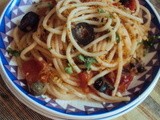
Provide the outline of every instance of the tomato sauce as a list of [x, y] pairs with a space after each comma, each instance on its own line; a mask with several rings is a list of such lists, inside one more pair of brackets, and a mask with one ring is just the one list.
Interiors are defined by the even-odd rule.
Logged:
[[38, 81], [45, 82], [47, 82], [50, 76], [51, 72], [52, 71], [49, 71], [47, 63], [44, 61], [39, 61], [35, 59], [31, 59], [27, 61], [24, 61], [22, 64], [22, 70], [24, 74], [28, 84], [31, 84]]
[[[132, 81], [134, 77], [134, 75], [130, 73], [122, 73], [121, 79], [120, 82], [118, 89], [119, 92], [121, 93], [125, 92], [125, 89], [126, 91]], [[113, 87], [116, 79], [117, 71], [113, 71], [115, 72], [112, 72], [109, 74], [105, 76], [106, 80], [108, 80], [108, 83], [109, 81], [111, 85], [112, 83]]]
[[92, 78], [93, 74], [92, 72], [88, 73], [86, 72], [82, 72], [78, 74], [78, 77], [80, 81], [80, 86], [85, 93], [88, 93], [89, 92], [88, 81]]

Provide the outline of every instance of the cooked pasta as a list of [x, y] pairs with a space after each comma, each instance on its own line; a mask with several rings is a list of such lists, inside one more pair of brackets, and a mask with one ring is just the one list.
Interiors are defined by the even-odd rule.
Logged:
[[[54, 0], [44, 0], [36, 4], [37, 9], [33, 12], [39, 16], [38, 26], [33, 30], [29, 27], [16, 26], [13, 33], [15, 44], [15, 49], [21, 53], [17, 60], [18, 65], [22, 70], [30, 90], [34, 95], [47, 94], [58, 99], [74, 99], [93, 100], [101, 102], [114, 102], [129, 101], [130, 97], [123, 95], [134, 76], [139, 72], [144, 72], [136, 69], [133, 64], [136, 62], [140, 64], [140, 60], [143, 56], [144, 50], [144, 46], [140, 44], [143, 40], [147, 40], [150, 27], [151, 16], [149, 11], [136, 0], [134, 2], [134, 8], [123, 4], [122, 0], [62, 0], [52, 1]], [[142, 12], [147, 13], [147, 21], [143, 20]], [[20, 24], [28, 24], [23, 22], [23, 18]], [[128, 80], [126, 84], [125, 78]]]

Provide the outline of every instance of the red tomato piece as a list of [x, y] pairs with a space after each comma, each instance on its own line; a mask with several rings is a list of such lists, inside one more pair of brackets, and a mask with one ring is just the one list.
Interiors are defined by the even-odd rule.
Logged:
[[132, 11], [134, 11], [136, 8], [136, 1], [134, 0], [127, 0], [129, 1], [125, 3], [124, 6], [127, 7]]
[[119, 87], [118, 86], [118, 91], [122, 93], [125, 92], [125, 91], [129, 86], [131, 82], [132, 81], [134, 76], [131, 74], [122, 74], [122, 75]]
[[112, 72], [106, 75], [105, 77], [108, 82], [112, 85], [114, 86], [114, 85], [116, 78], [117, 71], [113, 71], [115, 72]]
[[113, 3], [114, 6], [118, 6], [118, 3]]
[[32, 84], [34, 82], [38, 81], [39, 77], [39, 73], [40, 73], [44, 66], [43, 63], [35, 59], [31, 59], [27, 61], [24, 61], [22, 65], [22, 70], [25, 75], [26, 79], [28, 84]]
[[86, 72], [82, 72], [78, 74], [78, 75], [80, 82], [80, 86], [84, 92], [88, 93], [89, 91], [88, 85], [88, 81], [92, 78], [93, 74], [92, 72], [88, 73]]
[[[128, 73], [122, 73], [121, 79], [120, 82], [118, 89], [118, 91], [122, 93], [125, 92], [125, 91], [129, 86], [131, 82], [132, 81], [134, 76], [132, 75], [134, 74]], [[114, 86], [115, 81], [116, 79], [117, 71], [113, 71], [115, 72], [112, 72], [109, 74], [105, 76], [106, 80], [109, 80], [107, 81], [111, 83], [110, 84]]]

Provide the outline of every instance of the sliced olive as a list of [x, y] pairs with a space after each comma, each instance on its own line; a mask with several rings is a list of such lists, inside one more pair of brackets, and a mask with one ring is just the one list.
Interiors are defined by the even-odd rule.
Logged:
[[35, 95], [41, 95], [45, 92], [44, 88], [44, 84], [41, 82], [34, 82], [36, 83], [32, 83], [30, 87], [31, 92], [30, 90], [30, 92]]
[[102, 87], [100, 86], [103, 86], [103, 79], [99, 78], [101, 79], [96, 80], [94, 84], [94, 88], [97, 90], [98, 90]]
[[130, 1], [128, 0], [120, 0], [119, 3], [120, 1], [123, 5], [127, 3], [128, 2]]
[[137, 68], [138, 73], [142, 73], [146, 70], [144, 66], [140, 64]]
[[19, 29], [24, 32], [29, 32], [36, 29], [38, 25], [39, 21], [39, 15], [35, 14], [37, 13], [31, 12], [27, 12], [29, 13], [26, 13], [23, 17], [20, 22]]
[[75, 26], [72, 30], [72, 33], [74, 37], [75, 40], [76, 38], [77, 43], [85, 46], [86, 45], [93, 41], [95, 37], [94, 36], [94, 31], [93, 26], [92, 26], [87, 23], [81, 22], [83, 23], [79, 23], [76, 25]]
[[130, 64], [130, 70], [137, 70], [134, 72], [139, 73], [141, 73], [145, 71], [146, 70], [144, 66], [144, 65], [140, 59], [132, 58]]
[[107, 81], [105, 81], [107, 85], [109, 90], [114, 90], [116, 88], [112, 85], [106, 80]]
[[100, 92], [104, 92], [108, 89], [108, 85], [104, 82], [102, 86], [101, 86], [99, 90]]
[[103, 77], [99, 78], [99, 79], [95, 81], [94, 85], [93, 85], [95, 89], [101, 92], [105, 92], [107, 90], [114, 90], [114, 88], [109, 82], [108, 83], [104, 77]]

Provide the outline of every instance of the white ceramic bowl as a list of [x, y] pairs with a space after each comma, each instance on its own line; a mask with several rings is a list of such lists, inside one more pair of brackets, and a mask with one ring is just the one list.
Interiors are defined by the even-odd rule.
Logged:
[[[114, 104], [90, 102], [82, 101], [72, 101], [58, 100], [54, 100], [44, 95], [38, 97], [30, 95], [25, 89], [25, 84], [21, 80], [24, 78], [21, 75], [14, 58], [9, 56], [6, 50], [6, 48], [11, 45], [13, 40], [12, 36], [12, 32], [14, 28], [25, 13], [27, 12], [33, 7], [32, 4], [34, 0], [11, 0], [5, 9], [0, 19], [0, 53], [1, 59], [0, 63], [1, 69], [1, 74], [4, 80], [8, 87], [19, 100], [26, 105], [37, 112], [45, 116], [50, 118], [63, 119], [102, 119], [111, 119], [116, 117], [122, 115], [131, 110], [141, 103], [150, 93], [156, 84], [160, 76], [160, 57], [157, 52], [160, 52], [160, 44], [158, 43], [151, 49], [145, 60], [146, 66], [147, 71], [137, 77], [129, 87], [127, 94], [132, 98], [131, 101], [127, 102], [114, 103]], [[151, 4], [148, 0], [140, 0], [141, 4], [145, 5], [149, 9], [152, 14], [151, 34], [160, 34], [160, 17]]]

